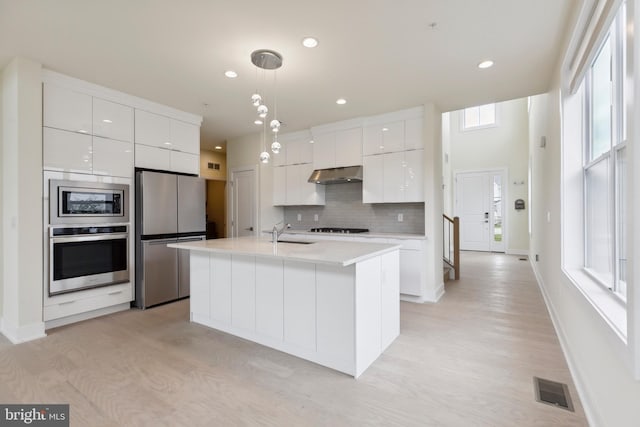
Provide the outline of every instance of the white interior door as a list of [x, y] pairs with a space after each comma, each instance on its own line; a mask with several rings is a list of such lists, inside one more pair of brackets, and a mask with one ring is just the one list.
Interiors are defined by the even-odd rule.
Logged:
[[456, 173], [456, 215], [460, 217], [460, 250], [466, 250], [504, 252], [504, 238], [503, 191], [504, 175], [502, 171], [490, 171], [484, 172]]
[[232, 219], [231, 232], [232, 237], [239, 237], [256, 235], [257, 231], [256, 216], [256, 198], [255, 177], [256, 171], [253, 169], [240, 170], [232, 171], [232, 188], [231, 201], [230, 205], [232, 210], [231, 215]]

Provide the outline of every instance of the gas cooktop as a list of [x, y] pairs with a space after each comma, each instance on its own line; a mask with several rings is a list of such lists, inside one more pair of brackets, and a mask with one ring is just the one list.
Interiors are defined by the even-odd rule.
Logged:
[[362, 233], [369, 232], [369, 230], [364, 228], [352, 228], [330, 227], [321, 227], [319, 228], [313, 228], [309, 230], [310, 232], [335, 233]]

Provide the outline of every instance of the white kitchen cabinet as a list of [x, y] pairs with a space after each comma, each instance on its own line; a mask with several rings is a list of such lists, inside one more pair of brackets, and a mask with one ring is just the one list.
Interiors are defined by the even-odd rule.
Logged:
[[92, 96], [64, 88], [49, 83], [45, 83], [43, 89], [43, 126], [75, 132], [90, 134], [92, 133]]
[[273, 204], [282, 206], [305, 205], [323, 205], [325, 202], [325, 190], [324, 186], [308, 182], [309, 177], [313, 171], [313, 164], [300, 164], [298, 165], [289, 165], [274, 168], [273, 185]]
[[255, 257], [251, 256], [233, 255], [233, 261], [231, 265], [231, 325], [235, 327], [250, 330], [255, 330], [255, 317], [256, 313], [255, 298]]
[[45, 170], [51, 170], [69, 172], [92, 173], [92, 137], [89, 135], [45, 127], [43, 129], [43, 166]]
[[422, 149], [424, 148], [423, 131], [423, 118], [413, 118], [405, 121], [405, 129], [404, 150], [411, 150]]
[[283, 341], [283, 302], [284, 296], [283, 279], [284, 269], [282, 260], [264, 259], [260, 262], [256, 262], [255, 267], [255, 304], [256, 312], [255, 316], [256, 324], [256, 332], [275, 340], [279, 341]]
[[133, 154], [133, 143], [127, 142], [93, 136], [93, 174], [98, 175], [127, 177], [132, 178], [134, 173]]
[[359, 165], [362, 165], [362, 127], [348, 129], [319, 134], [314, 136], [313, 153], [313, 163], [315, 169], [321, 169]]
[[[210, 306], [211, 318], [218, 322], [227, 325], [231, 325], [232, 311], [232, 258], [231, 254], [224, 253], [212, 253], [210, 256], [210, 274], [206, 285], [210, 287]], [[194, 293], [193, 283], [195, 277], [191, 276], [191, 289], [192, 295], [199, 295]]]
[[166, 149], [139, 144], [135, 144], [135, 166], [141, 168], [163, 170], [171, 170], [171, 151]]
[[282, 206], [287, 204], [287, 166], [282, 166], [278, 167], [273, 167], [273, 205], [278, 206]]
[[171, 119], [161, 115], [137, 109], [135, 111], [135, 143], [164, 148], [171, 148]]
[[336, 154], [335, 147], [335, 135], [334, 131], [329, 133], [314, 135], [313, 154], [313, 163], [314, 169], [323, 169], [335, 167], [335, 158]]
[[424, 252], [420, 250], [409, 250], [401, 249], [400, 254], [400, 293], [417, 296], [422, 296], [422, 288], [424, 257]]
[[405, 128], [403, 119], [398, 121], [388, 122], [370, 125], [364, 128], [363, 145], [363, 155], [369, 155], [384, 153], [395, 152], [404, 150]]
[[170, 166], [169, 170], [174, 172], [178, 172], [199, 175], [199, 170], [200, 166], [199, 159], [199, 155], [171, 150], [170, 153]]
[[[131, 282], [91, 289], [52, 297], [45, 296], [43, 311], [43, 319], [46, 323], [67, 317], [102, 309], [107, 309], [113, 307], [121, 306], [118, 310], [128, 309], [132, 296], [133, 286]], [[57, 325], [60, 325], [69, 322], [62, 322]]]
[[384, 200], [384, 187], [383, 164], [384, 155], [376, 155], [372, 156], [365, 156], [363, 159], [363, 182], [362, 186], [363, 192], [363, 203], [382, 203]]
[[363, 203], [391, 203], [414, 202], [424, 202], [423, 168], [424, 170], [423, 150], [414, 150], [368, 156], [364, 156], [363, 179]]
[[170, 139], [171, 145], [171, 149], [193, 154], [199, 154], [200, 150], [200, 130], [199, 126], [173, 119], [171, 119], [170, 124], [171, 134]]
[[303, 262], [284, 260], [284, 299], [283, 303], [284, 321], [284, 342], [306, 350], [316, 351], [316, 288], [315, 265]]
[[408, 151], [404, 152], [404, 202], [422, 202], [425, 200], [424, 195], [424, 150], [418, 150]]
[[283, 147], [286, 146], [285, 150], [286, 162], [287, 165], [298, 164], [312, 163], [313, 159], [313, 144], [310, 144], [308, 138], [298, 138], [287, 142], [282, 142]]
[[383, 159], [383, 175], [384, 179], [383, 186], [383, 202], [388, 203], [393, 203], [404, 202], [404, 183], [405, 171], [406, 167], [405, 160], [405, 152], [396, 152], [382, 155]]
[[93, 135], [121, 141], [133, 142], [134, 122], [134, 117], [133, 108], [128, 106], [93, 97]]

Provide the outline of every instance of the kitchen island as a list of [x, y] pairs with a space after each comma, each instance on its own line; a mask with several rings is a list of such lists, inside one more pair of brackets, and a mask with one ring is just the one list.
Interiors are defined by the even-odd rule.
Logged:
[[217, 329], [340, 371], [356, 377], [360, 376], [399, 335], [399, 245], [388, 244], [324, 241], [273, 244], [268, 238], [243, 237], [172, 244], [168, 247], [190, 250], [190, 272], [191, 288], [190, 311], [191, 321]]

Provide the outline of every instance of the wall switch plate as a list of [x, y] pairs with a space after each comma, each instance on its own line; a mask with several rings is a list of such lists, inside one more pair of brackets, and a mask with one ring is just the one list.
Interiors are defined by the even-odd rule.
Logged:
[[301, 222], [300, 221], [302, 220], [302, 216], [299, 212], [297, 215], [297, 221]]
[[551, 221], [551, 212], [549, 211], [547, 211], [547, 213], [546, 217], [547, 223], [550, 223]]
[[397, 216], [398, 223], [399, 222], [403, 222], [403, 213], [399, 213]]
[[314, 221], [316, 222], [320, 221], [319, 220], [318, 214], [314, 214]]

